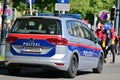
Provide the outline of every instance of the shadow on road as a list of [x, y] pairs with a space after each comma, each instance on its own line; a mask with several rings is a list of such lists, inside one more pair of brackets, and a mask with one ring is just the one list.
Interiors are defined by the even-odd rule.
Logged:
[[[0, 75], [13, 76], [21, 77], [34, 78], [53, 78], [51, 79], [56, 78], [65, 78], [63, 73], [59, 71], [47, 71], [37, 70], [23, 69], [20, 73], [19, 75], [9, 75], [6, 69], [2, 70], [0, 70]], [[76, 76], [84, 75], [93, 73], [90, 71], [78, 71], [77, 75]]]

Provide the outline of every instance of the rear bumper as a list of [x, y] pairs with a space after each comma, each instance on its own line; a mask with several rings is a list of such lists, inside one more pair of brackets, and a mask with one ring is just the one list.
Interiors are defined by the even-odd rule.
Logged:
[[[14, 66], [19, 67], [17, 66], [22, 67], [28, 68], [26, 67], [30, 68], [28, 67], [33, 68], [51, 68], [65, 71], [68, 70], [69, 65], [70, 61], [70, 55], [67, 55], [67, 56], [64, 54], [57, 54], [52, 57], [36, 57], [26, 56], [28, 57], [24, 56], [17, 56], [13, 55], [9, 52], [7, 52], [6, 55], [5, 61], [6, 59], [5, 63], [8, 67], [8, 65], [14, 65], [12, 66], [16, 67]], [[56, 64], [65, 64], [63, 66], [59, 65]]]

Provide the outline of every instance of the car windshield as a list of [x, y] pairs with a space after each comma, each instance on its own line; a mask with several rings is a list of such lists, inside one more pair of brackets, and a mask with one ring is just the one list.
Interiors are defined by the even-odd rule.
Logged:
[[12, 31], [11, 29], [11, 33], [16, 33], [31, 34], [47, 34], [56, 35], [60, 35], [61, 33], [61, 28], [60, 27], [61, 25], [60, 22], [61, 24], [60, 20], [54, 19], [40, 18], [23, 18], [25, 19], [21, 18], [23, 19], [18, 19], [16, 20], [14, 25], [13, 26]]

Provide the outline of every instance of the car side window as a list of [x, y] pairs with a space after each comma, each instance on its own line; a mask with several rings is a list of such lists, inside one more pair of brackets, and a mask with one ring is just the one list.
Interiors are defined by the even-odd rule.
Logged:
[[84, 38], [84, 34], [82, 30], [81, 25], [78, 21], [68, 21], [67, 24], [67, 28], [68, 32], [70, 35], [82, 38]]
[[77, 35], [77, 37], [84, 38], [84, 34], [82, 30], [81, 25], [80, 23], [76, 21], [77, 22], [73, 22], [75, 26], [75, 30]]
[[67, 24], [67, 30], [70, 35], [73, 36], [73, 33], [72, 24], [69, 20], [66, 24]]
[[82, 24], [83, 27], [82, 28], [84, 32], [85, 36], [84, 38], [86, 39], [93, 40], [94, 42], [94, 38], [92, 32], [88, 29], [86, 25]]

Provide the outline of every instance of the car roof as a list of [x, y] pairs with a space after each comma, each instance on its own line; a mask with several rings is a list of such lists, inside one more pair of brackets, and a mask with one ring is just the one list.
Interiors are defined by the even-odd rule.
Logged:
[[52, 19], [65, 20], [77, 20], [81, 21], [78, 19], [68, 17], [64, 17], [54, 16], [21, 16], [23, 17], [18, 17], [18, 19], [33, 18], [44, 18], [48, 19], [46, 18]]

